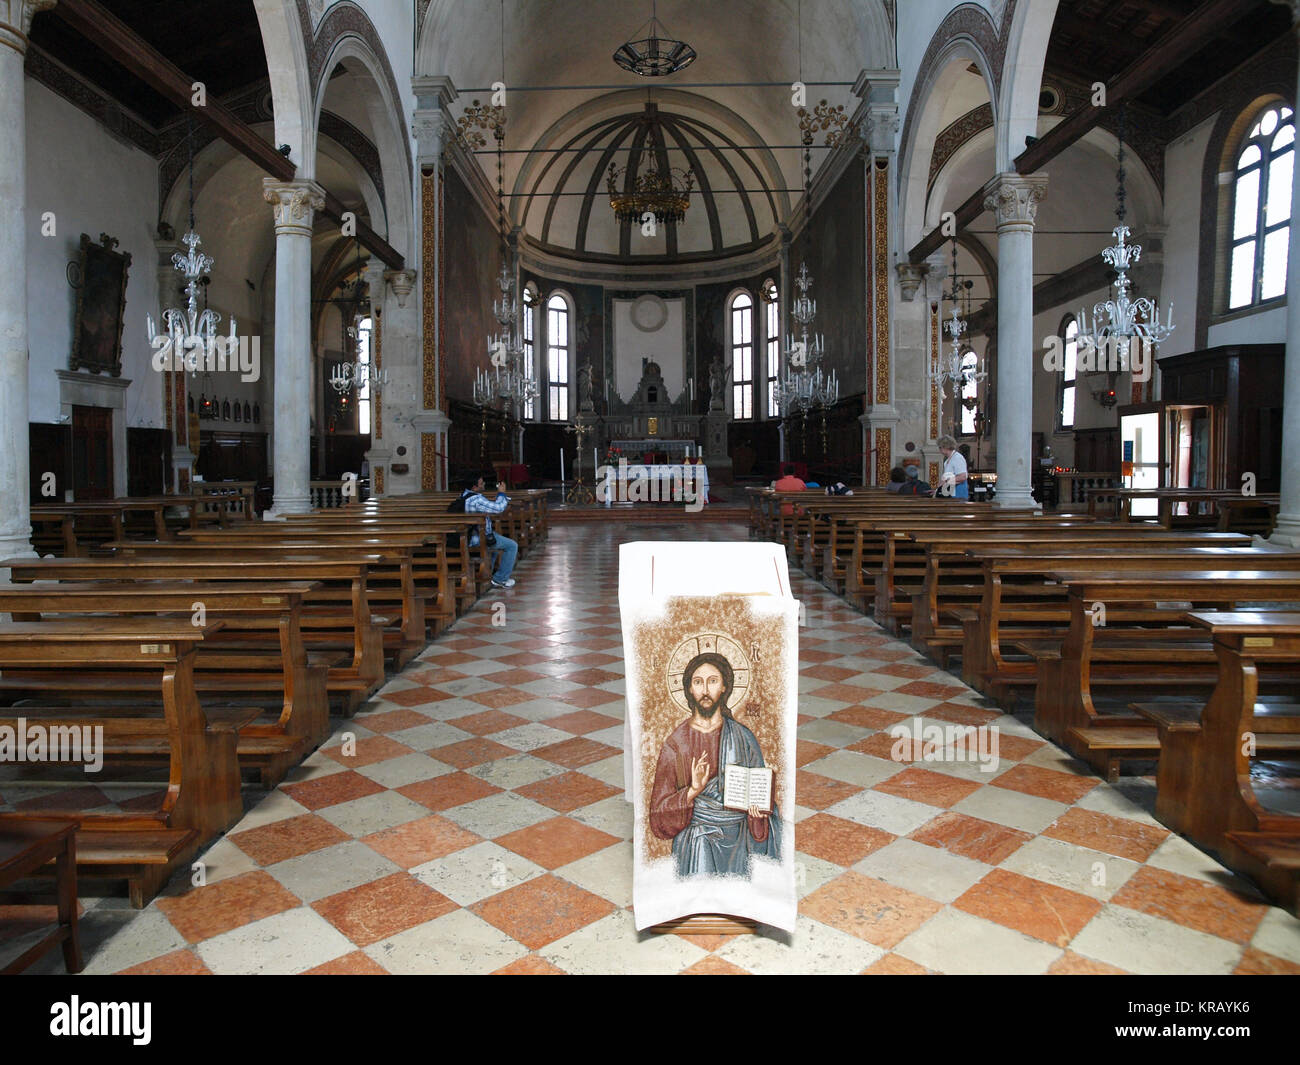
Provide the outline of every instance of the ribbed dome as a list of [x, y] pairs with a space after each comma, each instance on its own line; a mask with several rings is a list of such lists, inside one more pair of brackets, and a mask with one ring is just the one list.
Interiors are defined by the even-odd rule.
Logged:
[[[778, 196], [751, 143], [736, 139], [708, 118], [661, 110], [651, 101], [642, 110], [604, 117], [570, 133], [542, 153], [547, 157], [527, 183], [521, 222], [525, 231], [549, 251], [588, 259], [651, 260], [667, 257], [709, 259], [746, 251], [775, 233], [778, 219]], [[654, 237], [643, 236], [640, 226], [619, 223], [609, 203], [607, 173], [611, 164], [636, 174], [649, 167], [693, 171], [694, 187], [684, 221], [659, 226]]]

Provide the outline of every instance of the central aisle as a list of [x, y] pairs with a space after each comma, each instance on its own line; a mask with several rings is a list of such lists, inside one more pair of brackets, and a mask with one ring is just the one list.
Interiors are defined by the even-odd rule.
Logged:
[[[980, 697], [796, 572], [793, 589], [804, 604], [796, 820], [801, 902], [798, 933], [727, 937], [637, 935], [631, 919], [631, 809], [622, 796], [623, 667], [617, 596], [617, 544], [636, 539], [745, 539], [739, 523], [557, 524], [543, 548], [520, 565], [514, 590], [490, 594], [424, 653], [205, 856], [207, 887], [179, 881], [142, 913], [124, 917], [119, 901], [87, 913], [87, 972], [610, 972], [1007, 973], [1300, 971], [1300, 924], [1157, 822], [1124, 794], [1150, 792], [1149, 781], [1109, 787], [1015, 719], [984, 708]], [[993, 773], [966, 762], [892, 762], [889, 726], [914, 715], [931, 722], [999, 726], [1001, 762]]]

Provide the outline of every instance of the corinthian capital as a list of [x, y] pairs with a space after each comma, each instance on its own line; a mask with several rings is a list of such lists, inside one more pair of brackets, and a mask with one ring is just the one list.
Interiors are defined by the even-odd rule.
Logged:
[[324, 189], [315, 182], [307, 180], [279, 181], [269, 177], [263, 179], [264, 199], [273, 206], [275, 231], [311, 233], [315, 212], [325, 205]]
[[1036, 219], [1037, 207], [1045, 195], [1047, 184], [1047, 175], [1038, 174], [1026, 176], [1015, 173], [1003, 173], [995, 176], [984, 187], [984, 204], [986, 209], [994, 212], [998, 228], [1014, 226], [1031, 229]]
[[449, 114], [441, 110], [418, 110], [414, 112], [412, 132], [417, 142], [417, 161], [422, 165], [437, 165], [441, 160], [443, 148], [454, 135], [454, 128]]
[[21, 54], [25, 54], [32, 21], [36, 14], [54, 7], [57, 0], [0, 0], [0, 42], [15, 48]]

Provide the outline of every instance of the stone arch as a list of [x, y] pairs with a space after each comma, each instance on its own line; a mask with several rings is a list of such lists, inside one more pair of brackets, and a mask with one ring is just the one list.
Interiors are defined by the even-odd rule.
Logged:
[[274, 111], [275, 144], [290, 146], [289, 158], [298, 168], [298, 177], [310, 178], [314, 175], [315, 131], [312, 83], [309, 70], [307, 47], [308, 23], [304, 23], [297, 9], [279, 0], [253, 0], [265, 51]]
[[1016, 157], [1025, 150], [1025, 136], [1037, 136], [1040, 94], [1048, 44], [1057, 9], [1057, 0], [1034, 0], [1018, 4], [1009, 1], [1000, 36], [1004, 51], [996, 111], [996, 172], [1001, 173], [1011, 171]]

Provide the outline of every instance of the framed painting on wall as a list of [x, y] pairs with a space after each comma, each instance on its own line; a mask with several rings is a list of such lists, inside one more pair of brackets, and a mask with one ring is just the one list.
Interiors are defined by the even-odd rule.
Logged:
[[113, 251], [120, 241], [103, 233], [96, 244], [84, 232], [80, 239], [79, 267], [80, 273], [72, 349], [69, 365], [70, 370], [85, 369], [95, 373], [107, 372], [115, 378], [121, 375], [122, 334], [126, 299], [127, 278], [132, 256], [128, 253]]

